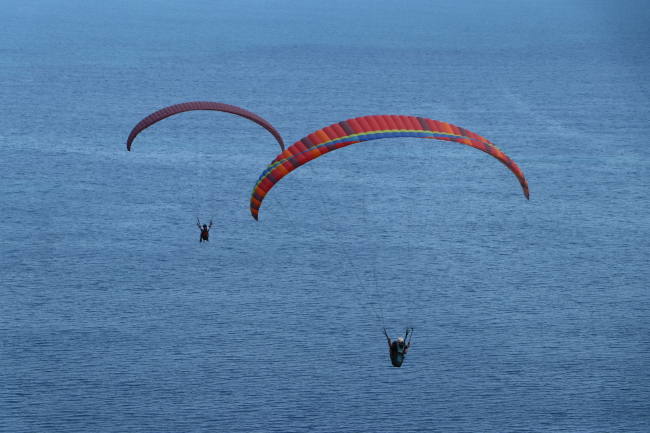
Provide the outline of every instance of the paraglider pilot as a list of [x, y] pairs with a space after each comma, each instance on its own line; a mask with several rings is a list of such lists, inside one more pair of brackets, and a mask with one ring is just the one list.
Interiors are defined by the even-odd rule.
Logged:
[[197, 225], [201, 231], [200, 238], [200, 243], [204, 241], [209, 241], [209, 231], [212, 225], [212, 221], [210, 221], [210, 225], [209, 226], [205, 224], [201, 227], [200, 222], [201, 221], [197, 221]]
[[394, 340], [391, 344], [391, 340], [388, 336], [385, 329], [383, 331], [388, 341], [390, 356], [393, 367], [401, 367], [405, 356], [408, 352], [408, 348], [410, 347], [410, 340], [406, 345], [404, 340], [408, 337], [410, 330], [412, 333], [412, 328], [407, 330], [404, 338], [399, 337], [396, 342]]

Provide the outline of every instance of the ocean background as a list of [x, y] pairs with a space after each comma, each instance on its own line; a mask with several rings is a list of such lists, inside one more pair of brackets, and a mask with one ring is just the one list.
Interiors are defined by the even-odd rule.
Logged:
[[[650, 422], [650, 4], [645, 1], [590, 0], [409, 2], [371, 1], [136, 1], [0, 1], [0, 432], [649, 432]], [[531, 189], [527, 202], [515, 177], [499, 161], [466, 146], [437, 140], [395, 139], [354, 145], [322, 157], [279, 181], [262, 205], [259, 223], [249, 215], [249, 198], [258, 176], [281, 149], [267, 131], [243, 118], [219, 112], [189, 112], [162, 121], [141, 133], [126, 152], [128, 132], [145, 116], [168, 105], [195, 100], [225, 102], [254, 112], [273, 124], [288, 145], [339, 120], [374, 114], [404, 114], [446, 121], [478, 133], [495, 143], [522, 168]], [[411, 348], [401, 369], [390, 366], [383, 324], [393, 339], [414, 327]], [[206, 222], [215, 216], [209, 243], [198, 244], [197, 217]]]

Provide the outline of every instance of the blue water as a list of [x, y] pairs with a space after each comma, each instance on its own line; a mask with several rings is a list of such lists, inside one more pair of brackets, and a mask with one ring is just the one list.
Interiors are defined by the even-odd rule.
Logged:
[[[630, 432], [650, 432], [650, 176], [650, 6], [645, 2], [555, 0], [544, 2], [308, 2], [88, 2], [0, 1], [0, 432], [153, 432], [237, 431]], [[241, 106], [269, 120], [289, 144], [322, 127], [355, 116], [388, 113], [422, 116], [451, 122], [487, 137], [516, 161], [528, 178], [532, 200], [526, 201], [514, 176], [499, 162], [469, 147], [432, 140], [400, 139], [353, 146], [325, 156], [282, 180], [265, 201], [257, 223], [249, 215], [248, 200], [256, 179], [279, 150], [271, 134], [244, 119], [220, 113], [188, 113], [163, 121], [139, 135], [129, 154], [124, 143], [132, 127], [143, 117], [170, 104], [194, 100], [210, 100]], [[415, 327], [411, 348], [401, 369], [392, 368], [380, 323], [396, 338], [407, 325]], [[210, 244], [199, 244], [196, 216], [206, 221], [215, 212]]]

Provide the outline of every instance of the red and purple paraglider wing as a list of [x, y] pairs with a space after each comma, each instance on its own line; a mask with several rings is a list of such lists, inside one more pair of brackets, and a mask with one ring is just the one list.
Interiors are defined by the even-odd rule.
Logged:
[[145, 118], [135, 126], [129, 135], [127, 142], [127, 150], [130, 151], [131, 145], [136, 136], [145, 129], [161, 120], [176, 114], [188, 111], [203, 110], [224, 112], [234, 114], [243, 117], [252, 121], [263, 127], [273, 135], [279, 144], [282, 150], [284, 150], [284, 144], [282, 138], [276, 129], [267, 121], [261, 117], [247, 110], [231, 105], [215, 102], [198, 101], [178, 104], [170, 106], [155, 112]]

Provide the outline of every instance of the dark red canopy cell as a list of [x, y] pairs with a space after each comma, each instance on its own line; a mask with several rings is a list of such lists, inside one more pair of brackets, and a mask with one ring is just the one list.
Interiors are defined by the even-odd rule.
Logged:
[[195, 102], [189, 102], [173, 105], [162, 109], [151, 114], [139, 122], [133, 129], [129, 135], [127, 142], [127, 150], [130, 151], [131, 145], [136, 136], [145, 129], [161, 120], [176, 114], [188, 111], [204, 110], [225, 112], [237, 115], [243, 117], [252, 121], [263, 127], [273, 135], [279, 144], [282, 150], [284, 150], [284, 144], [282, 138], [276, 129], [267, 121], [261, 117], [245, 109], [236, 106], [215, 102], [197, 101]]

